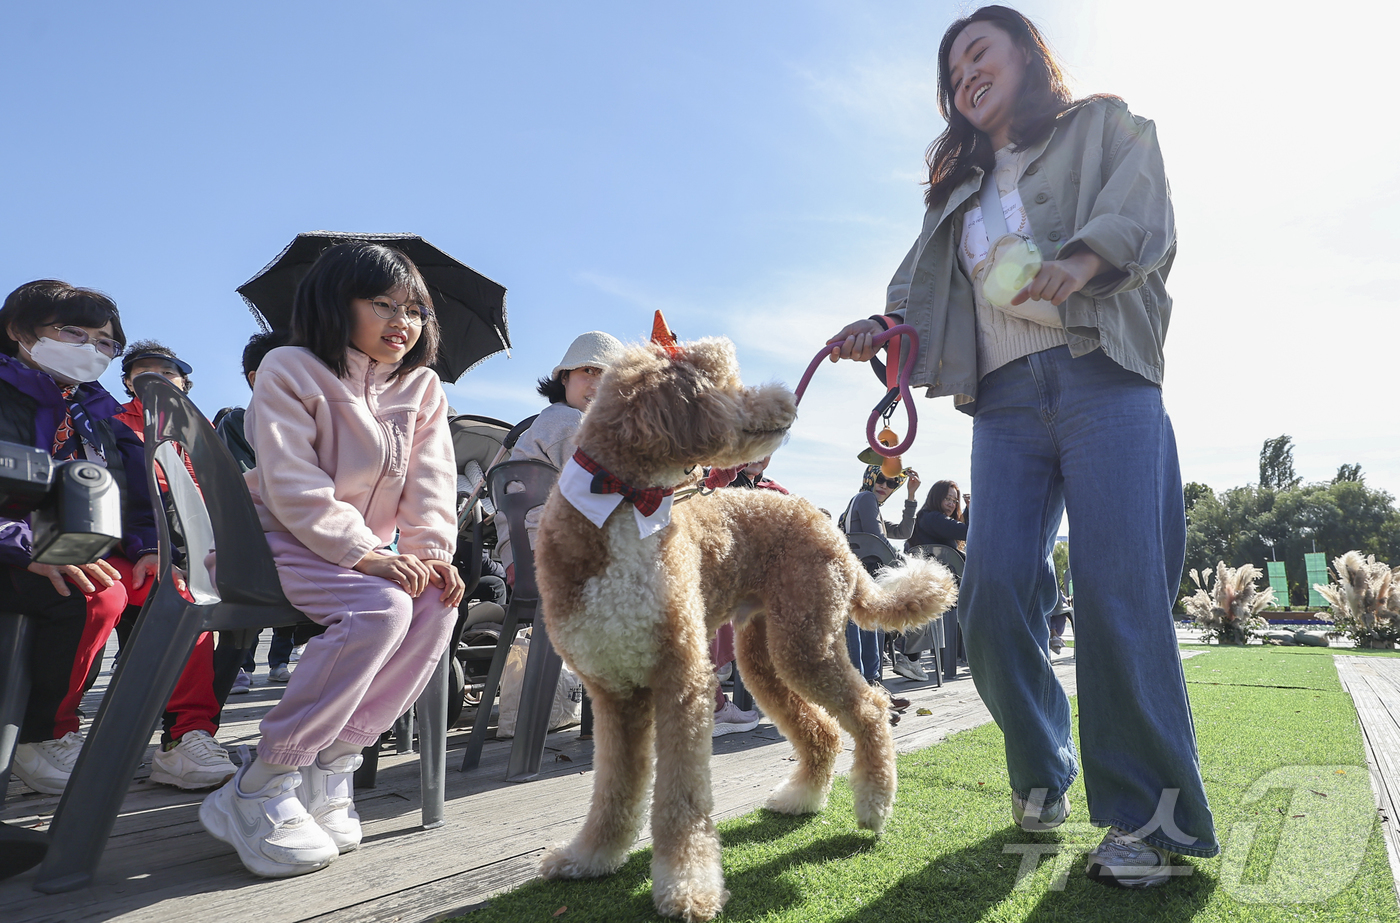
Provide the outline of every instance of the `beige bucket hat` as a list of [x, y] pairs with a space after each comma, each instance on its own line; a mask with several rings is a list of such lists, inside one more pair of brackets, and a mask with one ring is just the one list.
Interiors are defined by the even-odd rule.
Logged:
[[572, 342], [562, 360], [551, 372], [551, 378], [558, 379], [562, 372], [588, 366], [606, 369], [619, 359], [624, 349], [623, 345], [618, 339], [602, 331], [590, 331], [579, 336]]

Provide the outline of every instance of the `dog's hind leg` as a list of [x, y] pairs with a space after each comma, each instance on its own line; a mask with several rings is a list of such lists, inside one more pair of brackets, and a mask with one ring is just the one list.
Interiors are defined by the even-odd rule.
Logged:
[[582, 878], [608, 875], [621, 867], [638, 836], [645, 817], [646, 797], [652, 769], [653, 701], [652, 690], [644, 689], [618, 694], [593, 686], [589, 690], [593, 705], [595, 742], [594, 757], [595, 779], [590, 809], [583, 828], [571, 843], [550, 849], [541, 860], [541, 875], [546, 878]]
[[658, 913], [691, 922], [712, 920], [721, 911], [730, 893], [724, 889], [720, 845], [711, 814], [713, 807], [710, 769], [715, 691], [715, 680], [703, 633], [686, 633], [665, 648], [656, 673], [667, 677], [666, 685], [656, 689], [656, 739], [657, 763], [651, 824], [654, 846], [652, 865], [653, 899]]
[[797, 754], [798, 764], [790, 776], [773, 791], [765, 805], [770, 810], [780, 813], [797, 815], [817, 812], [825, 807], [842, 744], [837, 724], [829, 715], [802, 698], [785, 683], [775, 670], [769, 651], [768, 625], [765, 617], [758, 616], [736, 626], [736, 653], [744, 682], [765, 714], [792, 744]]
[[850, 661], [842, 631], [830, 630], [819, 634], [814, 625], [840, 624], [844, 630], [844, 619], [838, 613], [829, 620], [810, 615], [820, 607], [814, 603], [805, 621], [791, 623], [774, 621], [772, 608], [769, 614], [770, 647], [777, 670], [799, 694], [806, 696], [833, 715], [854, 741], [854, 759], [850, 777], [858, 826], [879, 833], [891, 815], [897, 784], [894, 744], [889, 725], [887, 701], [867, 685]]

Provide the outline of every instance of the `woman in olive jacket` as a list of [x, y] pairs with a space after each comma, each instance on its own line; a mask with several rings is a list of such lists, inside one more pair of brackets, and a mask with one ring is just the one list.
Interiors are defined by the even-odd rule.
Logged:
[[[1083, 766], [1090, 822], [1110, 829], [1087, 863], [1091, 878], [1135, 888], [1151, 887], [1186, 872], [1172, 866], [1171, 853], [1208, 858], [1219, 852], [1203, 782], [1171, 610], [1183, 565], [1185, 528], [1179, 467], [1172, 429], [1161, 400], [1162, 347], [1172, 307], [1164, 284], [1177, 248], [1173, 212], [1154, 126], [1111, 96], [1072, 101], [1058, 67], [1035, 26], [1014, 10], [992, 5], [952, 24], [939, 48], [940, 106], [949, 126], [929, 150], [929, 185], [923, 229], [890, 283], [885, 317], [855, 321], [831, 338], [832, 358], [870, 359], [872, 337], [892, 321], [912, 324], [922, 337], [912, 382], [974, 416], [971, 475], [979, 494], [979, 514], [970, 522], [959, 609], [969, 663], [980, 694], [1003, 730], [1015, 821], [1030, 829], [1054, 828], [1070, 814], [1068, 791]], [[1082, 753], [1075, 753], [1069, 703], [1050, 666], [1045, 605], [1055, 598], [1046, 561], [1066, 510], [1075, 533], [1070, 556], [1076, 579], [1076, 655]], [[1006, 228], [1042, 254], [1044, 262], [1015, 296], [1004, 300], [984, 287], [994, 243], [983, 226], [980, 202], [998, 197]]]

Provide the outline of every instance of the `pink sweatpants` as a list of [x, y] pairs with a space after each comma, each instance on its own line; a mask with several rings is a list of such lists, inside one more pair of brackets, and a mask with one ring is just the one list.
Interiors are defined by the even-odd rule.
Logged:
[[441, 602], [439, 589], [430, 585], [416, 600], [392, 582], [331, 564], [285, 533], [266, 534], [287, 600], [328, 631], [309, 640], [280, 702], [262, 719], [258, 755], [268, 763], [298, 766], [309, 765], [319, 752], [338, 740], [364, 747], [373, 744], [417, 698], [425, 687], [449, 639], [456, 612]]

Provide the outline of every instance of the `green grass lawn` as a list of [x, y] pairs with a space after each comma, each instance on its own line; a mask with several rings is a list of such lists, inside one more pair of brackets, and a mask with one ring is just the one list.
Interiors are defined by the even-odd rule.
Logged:
[[[894, 817], [880, 838], [855, 828], [846, 780], [839, 780], [828, 808], [818, 816], [795, 818], [759, 811], [720, 825], [726, 881], [732, 895], [721, 918], [728, 921], [846, 921], [864, 923], [936, 921], [1104, 921], [1398, 921], [1400, 915], [1374, 805], [1355, 711], [1337, 678], [1330, 649], [1258, 647], [1214, 648], [1183, 663], [1191, 693], [1204, 771], [1223, 851], [1215, 860], [1188, 859], [1193, 874], [1147, 892], [1128, 892], [1093, 883], [1083, 875], [1084, 855], [1103, 833], [1087, 824], [1082, 781], [1070, 791], [1075, 810], [1067, 824], [1051, 833], [1028, 834], [1012, 826], [1000, 731], [990, 724], [900, 758], [900, 794]], [[532, 882], [459, 919], [464, 923], [540, 921], [652, 921], [648, 850], [641, 850], [614, 877], [586, 882]], [[1022, 858], [1042, 848], [1047, 853], [1035, 863]]]

